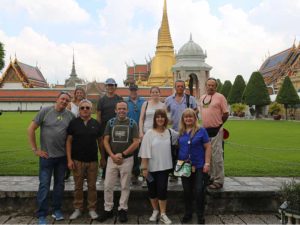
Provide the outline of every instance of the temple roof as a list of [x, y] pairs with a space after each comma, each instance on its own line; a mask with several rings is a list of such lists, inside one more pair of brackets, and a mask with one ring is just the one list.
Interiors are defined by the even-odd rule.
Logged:
[[178, 52], [177, 57], [180, 56], [184, 57], [185, 56], [204, 56], [205, 58], [205, 55], [201, 47], [196, 43], [192, 40], [192, 33], [190, 36], [190, 40], [185, 44], [182, 46]]
[[259, 70], [262, 75], [265, 76], [269, 76], [271, 71], [275, 70], [283, 63], [287, 61], [289, 57], [291, 52], [292, 52], [292, 48], [289, 48], [285, 50], [269, 57], [266, 59], [262, 65]]
[[[40, 87], [44, 88], [49, 87], [43, 75], [37, 66], [34, 67], [27, 64], [21, 62], [16, 59], [15, 60], [10, 62], [10, 63], [3, 74], [2, 78], [0, 80], [0, 87], [4, 85], [5, 81], [6, 82], [22, 83], [22, 86], [26, 88], [31, 87], [35, 88], [36, 87]], [[11, 71], [13, 71], [12, 74], [13, 72], [15, 78], [10, 77], [11, 75]]]

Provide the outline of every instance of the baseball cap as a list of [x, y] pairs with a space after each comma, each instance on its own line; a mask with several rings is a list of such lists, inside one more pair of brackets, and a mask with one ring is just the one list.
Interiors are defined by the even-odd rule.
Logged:
[[112, 78], [108, 78], [105, 82], [105, 86], [106, 85], [110, 84], [117, 85], [116, 81]]
[[129, 87], [130, 92], [131, 91], [135, 91], [138, 90], [138, 86], [134, 84], [131, 84]]

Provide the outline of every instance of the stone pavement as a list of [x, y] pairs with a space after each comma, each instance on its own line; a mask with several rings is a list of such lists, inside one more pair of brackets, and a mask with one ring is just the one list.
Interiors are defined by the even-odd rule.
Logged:
[[[280, 223], [279, 219], [276, 217], [277, 209], [280, 204], [279, 192], [281, 184], [293, 178], [277, 177], [226, 177], [224, 186], [221, 190], [215, 191], [208, 191], [207, 205], [206, 210], [207, 215], [206, 222], [210, 224], [273, 224]], [[0, 224], [12, 224], [19, 223], [33, 224], [37, 222], [34, 216], [36, 197], [36, 192], [38, 188], [38, 177], [34, 176], [0, 176]], [[131, 187], [131, 195], [129, 201], [129, 224], [141, 224], [148, 223], [148, 218], [151, 212], [150, 205], [147, 198], [147, 188], [142, 188], [139, 184]], [[184, 205], [182, 201], [182, 187], [179, 179], [178, 182], [169, 182], [168, 203], [168, 209], [169, 215], [174, 223], [180, 224], [180, 218], [182, 215]], [[70, 215], [72, 211], [72, 204], [74, 183], [71, 177], [70, 181], [66, 182], [63, 210], [66, 216]], [[103, 181], [97, 181], [98, 197], [98, 206], [100, 212], [103, 208]], [[91, 221], [87, 214], [80, 219], [73, 221], [66, 220], [62, 223], [73, 223], [95, 224], [97, 221]], [[108, 222], [109, 224], [117, 223], [117, 219], [115, 218]], [[300, 183], [300, 176], [295, 180]], [[50, 222], [55, 223], [50, 217]], [[121, 187], [116, 187], [117, 191]], [[118, 191], [115, 195], [118, 196]]]
[[[280, 224], [279, 218], [274, 214], [241, 214], [237, 215], [229, 214], [224, 215], [207, 215], [205, 218], [206, 220], [206, 224]], [[0, 224], [37, 224], [37, 218], [30, 216], [24, 216], [12, 214], [10, 215], [6, 215], [0, 216]], [[47, 219], [49, 224], [99, 224], [99, 221], [89, 219], [87, 215], [83, 215], [82, 217], [75, 220], [70, 220], [66, 219], [62, 221], [57, 222], [49, 216]], [[127, 224], [157, 224], [148, 221], [149, 215], [129, 215]], [[172, 214], [168, 216], [172, 220], [172, 224], [181, 224], [181, 216]], [[119, 223], [116, 217], [105, 222], [105, 224], [119, 224]], [[196, 217], [197, 216], [193, 216], [193, 219], [190, 224], [197, 224]], [[159, 220], [157, 223], [160, 224]]]

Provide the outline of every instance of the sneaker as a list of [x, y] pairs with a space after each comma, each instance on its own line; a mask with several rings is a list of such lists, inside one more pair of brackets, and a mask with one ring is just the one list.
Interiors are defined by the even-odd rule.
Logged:
[[71, 215], [69, 218], [71, 220], [77, 219], [80, 215], [81, 217], [81, 211], [79, 209], [75, 209], [75, 210]]
[[165, 224], [171, 224], [172, 222], [167, 216], [166, 214], [161, 214], [160, 219], [160, 221], [164, 223]]
[[149, 217], [149, 221], [156, 222], [158, 220], [159, 214], [159, 210], [153, 210], [153, 212], [150, 218]]
[[102, 222], [106, 221], [108, 219], [113, 217], [114, 215], [113, 216], [113, 211], [112, 210], [110, 211], [106, 211], [104, 210], [103, 214], [99, 215], [101, 216], [97, 218], [97, 221]]
[[90, 209], [89, 214], [91, 218], [92, 220], [93, 218], [93, 220], [98, 218], [98, 214], [94, 211], [96, 210], [91, 210]]
[[64, 217], [61, 211], [62, 210], [55, 210], [53, 214], [52, 215], [53, 218], [57, 221], [64, 220]]
[[46, 217], [42, 217], [44, 216], [38, 218], [38, 224], [41, 225], [46, 225], [47, 223]]
[[143, 188], [146, 188], [147, 187], [147, 183], [146, 180], [143, 180], [142, 185]]
[[122, 224], [123, 223], [128, 221], [127, 215], [127, 211], [123, 209], [122, 209], [118, 211], [118, 214], [119, 220]]

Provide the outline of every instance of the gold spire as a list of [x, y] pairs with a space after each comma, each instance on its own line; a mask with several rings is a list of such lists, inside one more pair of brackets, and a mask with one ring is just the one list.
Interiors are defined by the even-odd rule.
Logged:
[[160, 47], [166, 48], [170, 48], [173, 50], [174, 47], [172, 41], [169, 26], [168, 20], [167, 9], [166, 0], [164, 0], [163, 15], [160, 29], [159, 30], [157, 48], [158, 51]]
[[155, 55], [151, 63], [151, 73], [148, 80], [145, 85], [148, 86], [173, 86], [173, 78], [172, 67], [176, 62], [174, 51], [174, 47], [172, 41], [169, 26], [167, 12], [167, 7], [166, 0], [164, 0], [163, 14], [162, 19], [161, 25], [158, 33], [158, 37]]

